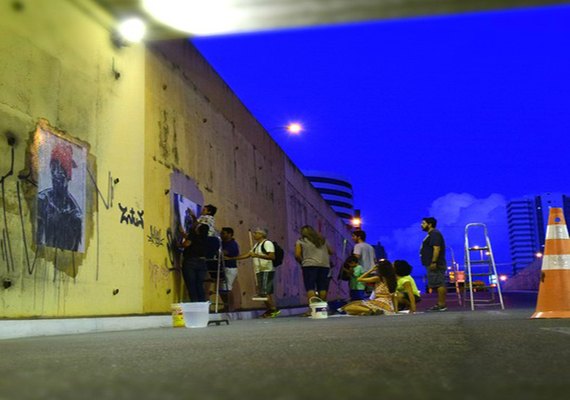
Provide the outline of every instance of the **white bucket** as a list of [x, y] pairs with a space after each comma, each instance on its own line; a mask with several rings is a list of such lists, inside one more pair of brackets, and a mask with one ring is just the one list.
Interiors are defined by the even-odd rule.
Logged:
[[310, 301], [309, 305], [311, 309], [311, 318], [316, 319], [324, 319], [328, 318], [328, 304], [317, 297], [312, 297]]
[[196, 328], [207, 327], [209, 320], [209, 308], [210, 302], [193, 302], [189, 303], [181, 303], [184, 318], [185, 326], [188, 328]]

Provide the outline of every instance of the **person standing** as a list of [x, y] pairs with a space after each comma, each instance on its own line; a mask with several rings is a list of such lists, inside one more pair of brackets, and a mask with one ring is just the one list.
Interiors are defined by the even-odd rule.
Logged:
[[445, 256], [445, 241], [440, 231], [436, 229], [437, 221], [434, 217], [427, 217], [422, 219], [421, 225], [421, 229], [428, 234], [424, 239], [421, 246], [420, 253], [421, 263], [427, 268], [427, 274], [428, 288], [437, 290], [438, 298], [438, 303], [425, 311], [446, 311], [446, 296], [447, 290], [445, 282], [445, 275], [447, 267]]
[[206, 302], [206, 296], [204, 284], [207, 273], [206, 259], [208, 230], [208, 226], [203, 224], [199, 224], [192, 227], [189, 232], [183, 233], [184, 239], [182, 243], [183, 253], [183, 264], [182, 269], [183, 277], [191, 302]]
[[231, 291], [238, 272], [237, 267], [237, 261], [231, 258], [239, 256], [239, 246], [234, 237], [234, 230], [230, 227], [223, 227], [221, 231], [222, 249], [224, 257], [224, 272], [226, 283], [226, 287], [228, 291]]
[[361, 265], [364, 273], [370, 271], [375, 265], [375, 257], [376, 257], [374, 249], [370, 244], [366, 243], [366, 233], [361, 230], [355, 230], [352, 234], [352, 239], [355, 244], [353, 251], [353, 255], [357, 257], [359, 265]]
[[260, 318], [275, 318], [281, 313], [276, 307], [274, 296], [274, 279], [275, 269], [272, 262], [275, 258], [275, 249], [273, 242], [267, 239], [268, 233], [267, 229], [260, 227], [256, 227], [251, 230], [255, 242], [251, 250], [247, 253], [242, 254], [232, 259], [240, 260], [252, 258], [254, 270], [257, 282], [258, 298], [265, 298], [266, 311]]
[[[309, 225], [306, 225], [301, 228], [301, 238], [296, 242], [295, 249], [295, 258], [302, 265], [303, 279], [308, 301], [317, 294], [321, 300], [326, 301], [329, 281], [328, 277], [330, 269], [330, 254], [332, 254], [332, 250], [323, 237]], [[311, 316], [310, 311], [303, 316]]]
[[217, 207], [216, 207], [211, 204], [207, 204], [201, 209], [201, 214], [198, 218], [197, 222], [203, 224], [207, 225], [209, 229], [208, 236], [218, 236], [218, 235], [215, 229], [215, 215], [217, 211]]

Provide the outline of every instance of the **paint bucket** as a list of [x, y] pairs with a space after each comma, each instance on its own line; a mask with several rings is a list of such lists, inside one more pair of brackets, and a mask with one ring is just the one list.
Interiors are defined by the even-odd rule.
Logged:
[[183, 313], [181, 303], [173, 303], [171, 305], [172, 319], [172, 323], [173, 327], [185, 327], [185, 325]]
[[328, 318], [328, 304], [324, 301], [317, 297], [312, 297], [309, 301], [309, 305], [311, 309], [311, 319], [324, 319]]
[[181, 303], [181, 307], [183, 312], [183, 316], [186, 328], [196, 328], [207, 327], [209, 320], [209, 310], [210, 302], [192, 302], [190, 303]]

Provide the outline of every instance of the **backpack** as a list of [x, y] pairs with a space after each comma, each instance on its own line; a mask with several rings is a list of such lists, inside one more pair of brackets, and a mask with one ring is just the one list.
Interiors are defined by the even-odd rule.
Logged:
[[[279, 266], [283, 263], [284, 255], [284, 250], [280, 247], [278, 243], [274, 241], [270, 241], [273, 243], [275, 251], [274, 252], [275, 259], [271, 261], [273, 261], [273, 266], [274, 268]], [[265, 240], [261, 245], [261, 249], [264, 254], [267, 254], [267, 252], [264, 247]]]

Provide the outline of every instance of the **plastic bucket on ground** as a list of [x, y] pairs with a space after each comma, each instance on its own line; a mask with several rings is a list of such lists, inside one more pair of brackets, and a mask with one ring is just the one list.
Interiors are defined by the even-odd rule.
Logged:
[[317, 297], [312, 297], [309, 302], [309, 305], [311, 309], [311, 318], [316, 319], [324, 319], [328, 318], [328, 304], [324, 301]]
[[207, 327], [209, 320], [209, 308], [210, 302], [194, 302], [190, 303], [181, 303], [186, 328], [196, 328]]
[[172, 323], [173, 327], [185, 327], [185, 323], [181, 303], [173, 303], [171, 305], [172, 319]]

